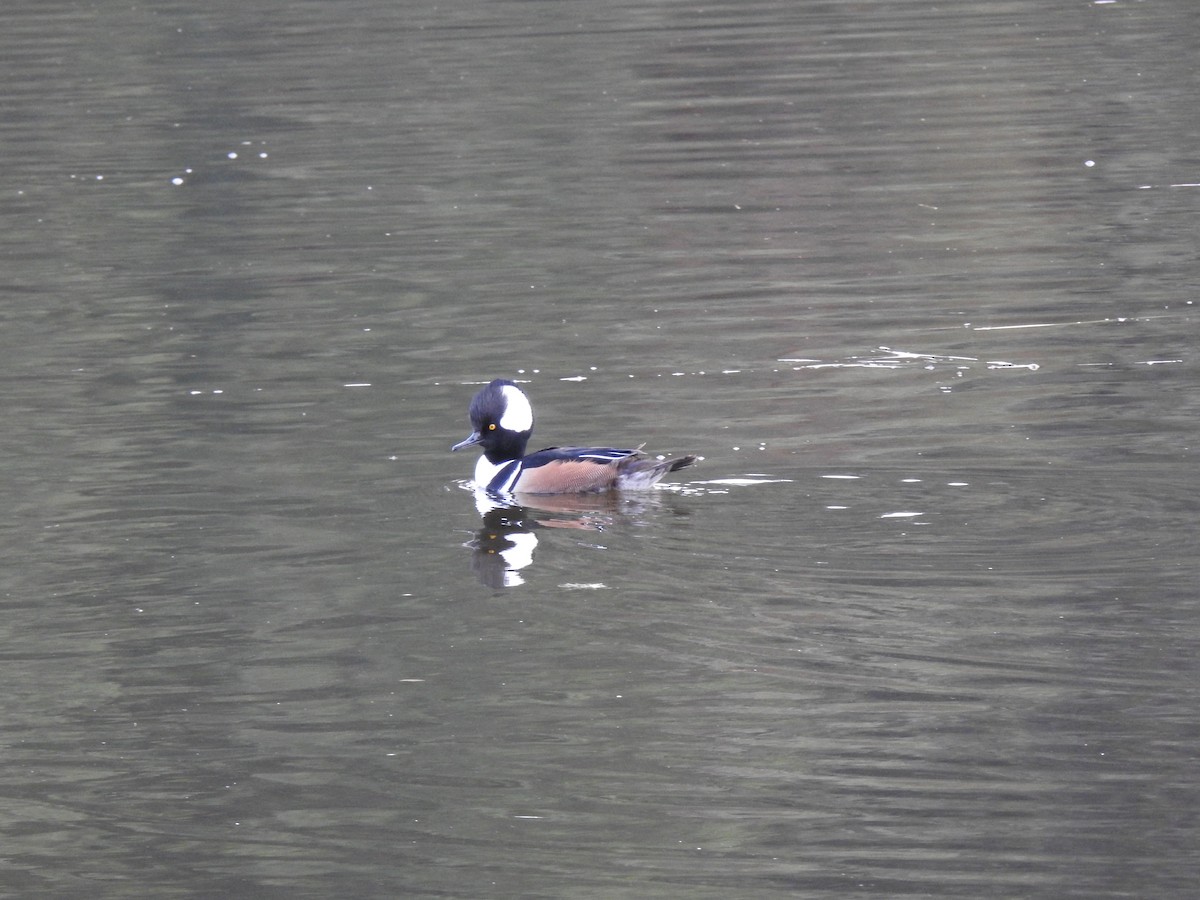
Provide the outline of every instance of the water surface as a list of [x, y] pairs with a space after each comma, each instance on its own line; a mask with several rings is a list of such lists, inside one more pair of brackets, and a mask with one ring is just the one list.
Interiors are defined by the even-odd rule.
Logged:
[[[1196, 882], [1197, 596], [1195, 220], [1197, 211], [1196, 20], [1188, 3], [968, 4], [402, 3], [120, 6], [18, 3], [5, 17], [0, 345], [6, 362], [4, 574], [4, 892], [10, 896], [880, 897], [1191, 897]], [[473, 461], [447, 449], [465, 434], [470, 395], [492, 376], [522, 380], [539, 414], [535, 443], [603, 442], [705, 457], [702, 465], [647, 496], [573, 501], [482, 513], [466, 484]]]

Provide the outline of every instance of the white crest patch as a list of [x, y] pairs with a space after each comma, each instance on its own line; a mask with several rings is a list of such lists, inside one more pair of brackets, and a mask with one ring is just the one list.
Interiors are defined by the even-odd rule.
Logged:
[[510, 385], [505, 385], [501, 389], [506, 401], [505, 411], [498, 424], [502, 427], [514, 432], [522, 432], [531, 430], [533, 425], [533, 414], [531, 406], [525, 394], [517, 387]]

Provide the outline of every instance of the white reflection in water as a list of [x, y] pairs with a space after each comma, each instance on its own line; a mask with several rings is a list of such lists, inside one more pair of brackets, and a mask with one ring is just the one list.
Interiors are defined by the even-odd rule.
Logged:
[[884, 346], [879, 346], [880, 355], [862, 356], [849, 356], [844, 359], [828, 361], [808, 358], [790, 357], [778, 358], [778, 362], [794, 363], [793, 370], [807, 370], [853, 368], [874, 368], [897, 369], [916, 363], [921, 364], [931, 371], [940, 365], [952, 365], [957, 369], [970, 369], [970, 364], [981, 363], [988, 369], [1022, 369], [1036, 372], [1041, 366], [1037, 363], [1017, 363], [1001, 360], [982, 360], [976, 357], [899, 350]]

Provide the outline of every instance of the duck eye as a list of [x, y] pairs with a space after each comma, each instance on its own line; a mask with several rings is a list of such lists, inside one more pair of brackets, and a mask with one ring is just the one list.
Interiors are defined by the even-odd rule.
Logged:
[[489, 431], [494, 431], [497, 427], [496, 423], [489, 423], [487, 427]]

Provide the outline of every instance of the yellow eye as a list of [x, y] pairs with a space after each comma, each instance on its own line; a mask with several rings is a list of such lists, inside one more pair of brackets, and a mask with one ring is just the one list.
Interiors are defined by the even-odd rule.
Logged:
[[489, 423], [488, 428], [489, 431], [494, 431], [497, 427], [498, 426], [494, 423]]

